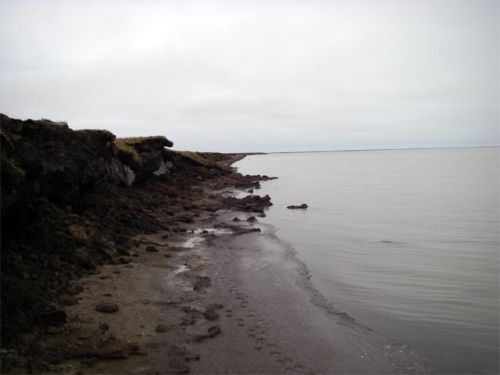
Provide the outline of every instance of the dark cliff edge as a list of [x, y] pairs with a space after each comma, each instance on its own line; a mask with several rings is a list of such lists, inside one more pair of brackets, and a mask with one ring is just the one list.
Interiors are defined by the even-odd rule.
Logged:
[[[125, 262], [129, 253], [131, 236], [140, 233], [153, 233], [159, 230], [183, 230], [177, 224], [187, 218], [178, 213], [189, 203], [189, 194], [195, 194], [203, 182], [227, 175], [232, 186], [250, 187], [258, 185], [258, 178], [246, 179], [232, 171], [230, 164], [245, 155], [180, 152], [168, 150], [174, 144], [163, 136], [118, 139], [107, 130], [71, 130], [67, 124], [43, 120], [16, 120], [0, 113], [1, 137], [1, 331], [3, 347], [23, 339], [23, 333], [67, 319], [64, 312], [54, 306], [71, 302], [71, 296], [81, 292], [71, 281], [88, 273], [93, 273], [99, 264]], [[171, 226], [166, 226], [149, 213], [148, 208], [157, 207], [159, 200], [166, 215], [172, 217]]]

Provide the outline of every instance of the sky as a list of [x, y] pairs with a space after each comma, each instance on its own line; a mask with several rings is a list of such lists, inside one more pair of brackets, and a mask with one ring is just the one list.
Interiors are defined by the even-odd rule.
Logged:
[[93, 128], [108, 129], [119, 136], [164, 135], [173, 141], [176, 149], [230, 152], [252, 152], [427, 147], [481, 146], [499, 145], [500, 69], [500, 2], [475, 0], [389, 1], [374, 0], [326, 1], [260, 1], [58, 0], [0, 0], [0, 112], [16, 118], [44, 118], [67, 122], [74, 129]]

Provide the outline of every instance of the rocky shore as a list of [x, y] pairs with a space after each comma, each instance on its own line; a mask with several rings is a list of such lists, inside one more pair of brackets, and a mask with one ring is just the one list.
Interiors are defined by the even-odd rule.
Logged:
[[[209, 223], [222, 210], [240, 210], [262, 215], [265, 207], [271, 205], [270, 198], [254, 195], [249, 198], [237, 199], [227, 194], [228, 189], [258, 189], [260, 181], [270, 179], [264, 176], [241, 176], [229, 166], [246, 155], [169, 151], [174, 144], [164, 136], [120, 139], [105, 130], [71, 130], [67, 124], [43, 120], [16, 120], [1, 114], [0, 118], [1, 132], [1, 189], [2, 243], [1, 264], [2, 372], [35, 372], [82, 371], [102, 359], [124, 359], [134, 355], [147, 355], [146, 343], [134, 337], [124, 322], [137, 320], [140, 315], [150, 315], [158, 335], [169, 331], [169, 343], [163, 343], [168, 357], [166, 372], [188, 372], [188, 361], [197, 357], [175, 342], [183, 342], [188, 327], [197, 319], [204, 319], [210, 326], [190, 339], [200, 342], [220, 334], [220, 328], [216, 323], [221, 305], [214, 302], [198, 310], [189, 304], [212, 283], [193, 268], [182, 276], [193, 295], [180, 297], [176, 279], [167, 287], [172, 299], [161, 301], [145, 298], [151, 291], [144, 279], [157, 272], [160, 280], [177, 275], [177, 269], [197, 257], [181, 255], [188, 249], [180, 244], [203, 223]], [[174, 306], [179, 319], [178, 324], [161, 324], [157, 306]], [[236, 234], [253, 233], [254, 229], [233, 225], [224, 229]], [[60, 364], [69, 360], [78, 360], [68, 368]], [[111, 282], [113, 292], [107, 294]]]

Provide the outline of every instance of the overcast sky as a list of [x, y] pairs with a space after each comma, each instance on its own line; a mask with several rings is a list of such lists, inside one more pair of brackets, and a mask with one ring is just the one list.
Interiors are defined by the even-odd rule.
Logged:
[[0, 112], [16, 118], [44, 118], [67, 121], [72, 128], [107, 128], [119, 136], [163, 134], [173, 140], [177, 149], [216, 151], [274, 151], [492, 145], [499, 144], [499, 29], [500, 9], [498, 1], [310, 1], [162, 1], [0, 0], [0, 60], [1, 82]]

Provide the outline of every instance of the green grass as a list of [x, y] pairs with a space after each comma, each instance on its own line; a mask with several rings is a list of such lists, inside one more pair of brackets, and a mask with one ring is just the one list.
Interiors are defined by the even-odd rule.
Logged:
[[175, 151], [179, 154], [198, 163], [199, 164], [206, 166], [212, 166], [215, 164], [209, 160], [199, 153], [195, 152], [187, 151]]
[[138, 163], [139, 163], [143, 162], [139, 154], [133, 145], [142, 141], [146, 138], [144, 137], [136, 137], [132, 138], [117, 138], [114, 143], [117, 149], [122, 151], [127, 154], [131, 155], [132, 159]]

